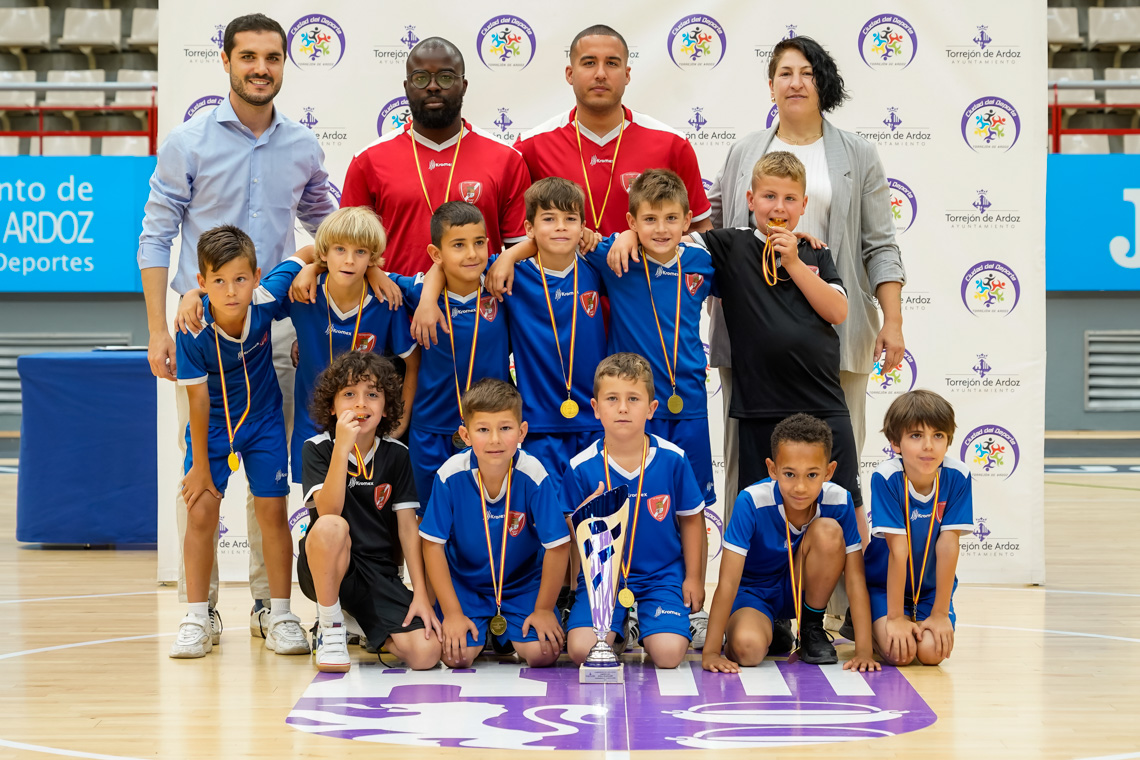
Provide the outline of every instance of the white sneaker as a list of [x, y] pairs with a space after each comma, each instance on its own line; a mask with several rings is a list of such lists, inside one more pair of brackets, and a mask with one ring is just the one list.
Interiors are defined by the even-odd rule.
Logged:
[[250, 616], [250, 633], [252, 637], [265, 638], [268, 629], [271, 612], [270, 607], [263, 601], [265, 600], [255, 600]]
[[328, 627], [318, 627], [315, 637], [315, 656], [317, 669], [322, 672], [349, 672], [351, 662], [347, 649], [347, 628], [342, 624], [335, 624]]
[[209, 607], [209, 614], [212, 645], [218, 645], [220, 642], [220, 637], [224, 627], [220, 614], [214, 607]]
[[187, 614], [181, 621], [175, 641], [172, 645], [169, 655], [171, 658], [186, 659], [203, 657], [212, 650], [213, 646], [210, 630], [210, 622], [208, 618], [197, 615]]
[[702, 609], [697, 612], [690, 614], [690, 629], [691, 645], [693, 649], [702, 650], [705, 644], [708, 621], [708, 613]]
[[296, 654], [309, 654], [311, 650], [308, 641], [300, 624], [300, 619], [291, 613], [271, 617], [266, 634], [266, 648], [279, 654], [287, 655]]

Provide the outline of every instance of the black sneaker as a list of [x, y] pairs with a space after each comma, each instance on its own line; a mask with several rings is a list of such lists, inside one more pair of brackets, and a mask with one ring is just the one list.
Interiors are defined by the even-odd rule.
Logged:
[[[505, 634], [501, 637], [495, 635], [488, 631], [487, 639], [491, 650], [494, 654], [501, 656], [515, 655], [515, 649], [513, 643]], [[487, 651], [486, 643], [483, 651]]]
[[849, 640], [854, 641], [855, 635], [850, 608], [848, 608], [845, 615], [844, 620], [838, 631], [839, 636]]
[[781, 655], [789, 653], [794, 645], [794, 638], [792, 633], [790, 620], [786, 619], [778, 619], [774, 622], [773, 629], [773, 638], [769, 648], [769, 654], [776, 655]]
[[820, 623], [806, 625], [801, 633], [799, 654], [801, 660], [807, 663], [821, 665], [838, 663], [837, 654], [828, 634]]

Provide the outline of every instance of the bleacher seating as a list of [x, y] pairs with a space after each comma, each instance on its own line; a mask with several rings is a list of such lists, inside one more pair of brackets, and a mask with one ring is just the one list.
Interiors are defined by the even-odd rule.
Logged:
[[20, 138], [12, 136], [0, 136], [0, 157], [16, 156], [20, 155]]
[[132, 13], [130, 34], [126, 45], [138, 49], [147, 49], [157, 55], [158, 35], [158, 10], [147, 8], [135, 8]]
[[91, 144], [92, 138], [83, 136], [70, 137], [66, 136], [43, 137], [43, 146], [41, 154], [38, 139], [31, 139], [29, 155], [58, 156], [91, 156]]
[[[1090, 81], [1095, 78], [1092, 68], [1055, 69], [1051, 68], [1048, 71], [1048, 81], [1052, 82], [1075, 81]], [[1057, 103], [1100, 103], [1093, 89], [1084, 90], [1061, 89], [1057, 94]], [[1052, 104], [1054, 100], [1054, 92], [1050, 89], [1047, 94], [1048, 103]]]
[[[29, 107], [35, 105], [36, 93], [32, 91], [0, 90], [0, 111], [4, 110], [5, 106], [12, 107]], [[30, 83], [36, 81], [35, 72], [31, 71], [0, 71], [0, 82], [13, 82]]]
[[1123, 138], [1123, 152], [1127, 154], [1140, 154], [1140, 134], [1134, 134], [1132, 135], [1125, 135]]
[[48, 48], [50, 44], [50, 9], [46, 7], [36, 7], [32, 8], [0, 8], [0, 46], [23, 50]]
[[1061, 50], [1080, 47], [1084, 46], [1084, 38], [1080, 35], [1077, 8], [1059, 8], [1049, 7], [1047, 11], [1047, 39], [1049, 47], [1050, 66], [1052, 66], [1052, 58], [1055, 53]]
[[100, 155], [107, 156], [144, 156], [149, 155], [149, 140], [144, 137], [104, 137], [101, 141]]
[[83, 49], [91, 47], [120, 49], [121, 42], [122, 11], [118, 9], [100, 10], [68, 7], [65, 11], [63, 33], [59, 41], [60, 46]]
[[1068, 154], [1104, 154], [1109, 153], [1109, 141], [1107, 135], [1061, 134], [1061, 152]]
[[1108, 8], [1090, 7], [1088, 11], [1088, 48], [1093, 49], [1116, 49], [1116, 56], [1113, 66], [1119, 68], [1120, 59], [1126, 51], [1140, 45], [1140, 7], [1112, 7]]
[[[56, 107], [71, 106], [105, 106], [105, 93], [101, 91], [50, 91], [45, 94], [43, 104]], [[104, 70], [72, 70], [70, 71], [48, 71], [47, 82], [105, 82], [105, 74]]]
[[1137, 106], [1140, 102], [1140, 68], [1110, 68], [1105, 71], [1105, 79], [1109, 81], [1133, 81], [1137, 83], [1137, 89], [1105, 89], [1105, 103], [1109, 105], [1122, 104]]
[[[148, 91], [117, 91], [112, 104], [119, 106], [130, 105], [140, 106], [145, 108], [150, 106], [152, 101], [152, 94]], [[138, 82], [157, 83], [157, 71], [143, 71], [124, 69], [119, 69], [116, 81], [121, 82]]]

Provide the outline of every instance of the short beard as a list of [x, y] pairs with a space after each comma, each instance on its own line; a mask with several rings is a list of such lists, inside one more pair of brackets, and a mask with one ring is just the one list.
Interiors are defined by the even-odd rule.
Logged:
[[440, 129], [450, 126], [460, 116], [462, 108], [462, 98], [453, 105], [445, 100], [443, 108], [438, 110], [429, 110], [418, 105], [409, 105], [412, 114], [413, 122], [426, 129]]
[[234, 93], [246, 103], [253, 106], [263, 106], [272, 102], [280, 89], [281, 83], [277, 80], [273, 80], [274, 88], [268, 92], [266, 96], [259, 98], [252, 96], [245, 86], [245, 80], [231, 76], [231, 88]]

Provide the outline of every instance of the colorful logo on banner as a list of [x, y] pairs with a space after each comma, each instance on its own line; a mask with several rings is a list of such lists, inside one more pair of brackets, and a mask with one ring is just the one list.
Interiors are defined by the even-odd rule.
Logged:
[[778, 106], [773, 104], [766, 117], [765, 128], [771, 128], [776, 121], [779, 113]]
[[288, 33], [287, 46], [289, 59], [299, 68], [313, 70], [326, 70], [334, 67], [342, 60], [345, 50], [345, 36], [340, 25], [331, 17], [321, 14], [305, 15], [293, 24]]
[[963, 440], [960, 452], [960, 459], [969, 466], [974, 477], [997, 478], [1008, 479], [1017, 468], [1020, 457], [1020, 450], [1016, 437], [1007, 429], [998, 425], [982, 425], [971, 430]]
[[961, 283], [961, 297], [964, 305], [975, 315], [986, 314], [994, 314], [1007, 315], [1013, 311], [1018, 302], [1020, 294], [1020, 283], [1014, 271], [1006, 265], [997, 261], [988, 260], [977, 263], [968, 270]]
[[707, 559], [710, 563], [719, 556], [723, 548], [724, 526], [724, 522], [716, 512], [707, 506], [704, 510], [708, 547]]
[[512, 662], [482, 663], [474, 669], [413, 671], [373, 662], [354, 666], [352, 674], [317, 674], [286, 720], [293, 729], [320, 736], [410, 747], [470, 747], [502, 750], [537, 749], [619, 752], [680, 749], [724, 750], [843, 742], [896, 735], [924, 728], [936, 722], [935, 714], [897, 668], [863, 674], [807, 664], [770, 661], [734, 674], [707, 673], [698, 662], [685, 661], [675, 670], [659, 670], [640, 662], [626, 664], [625, 683], [603, 689], [578, 683], [578, 668], [568, 666], [534, 669]]
[[714, 68], [723, 60], [726, 49], [726, 36], [722, 26], [712, 17], [702, 14], [697, 14], [684, 17], [671, 28], [667, 43], [667, 48], [674, 63], [680, 68], [690, 70], [705, 70]]
[[909, 350], [905, 350], [903, 360], [894, 367], [884, 366], [884, 360], [881, 356], [875, 363], [868, 381], [867, 395], [873, 398], [884, 397], [895, 397], [914, 389], [917, 378], [917, 363]]
[[480, 59], [487, 68], [494, 70], [523, 70], [533, 60], [536, 49], [536, 36], [529, 24], [521, 18], [511, 15], [493, 17], [482, 26], [477, 36], [476, 46]]
[[301, 507], [295, 511], [289, 516], [288, 525], [293, 542], [293, 553], [295, 559], [299, 554], [299, 541], [306, 535], [309, 525], [309, 513], [307, 507]]
[[892, 178], [887, 178], [888, 187], [890, 194], [890, 208], [897, 232], [904, 233], [910, 229], [917, 216], [917, 200], [914, 192], [909, 186], [900, 180]]
[[1017, 110], [1007, 101], [999, 97], [987, 96], [973, 101], [965, 110], [961, 123], [962, 137], [973, 150], [994, 150], [1007, 151], [1013, 147], [1019, 136], [1021, 124]]
[[900, 16], [893, 14], [883, 14], [871, 18], [861, 28], [858, 40], [859, 53], [866, 64], [873, 69], [886, 70], [904, 70], [914, 59], [917, 52], [918, 42], [914, 27]]
[[225, 101], [224, 96], [208, 95], [197, 99], [190, 104], [184, 115], [183, 122], [188, 121], [201, 111], [205, 109], [213, 109]]
[[387, 102], [381, 110], [377, 120], [377, 132], [379, 136], [383, 136], [394, 130], [400, 130], [411, 121], [411, 114], [407, 98], [402, 95]]

